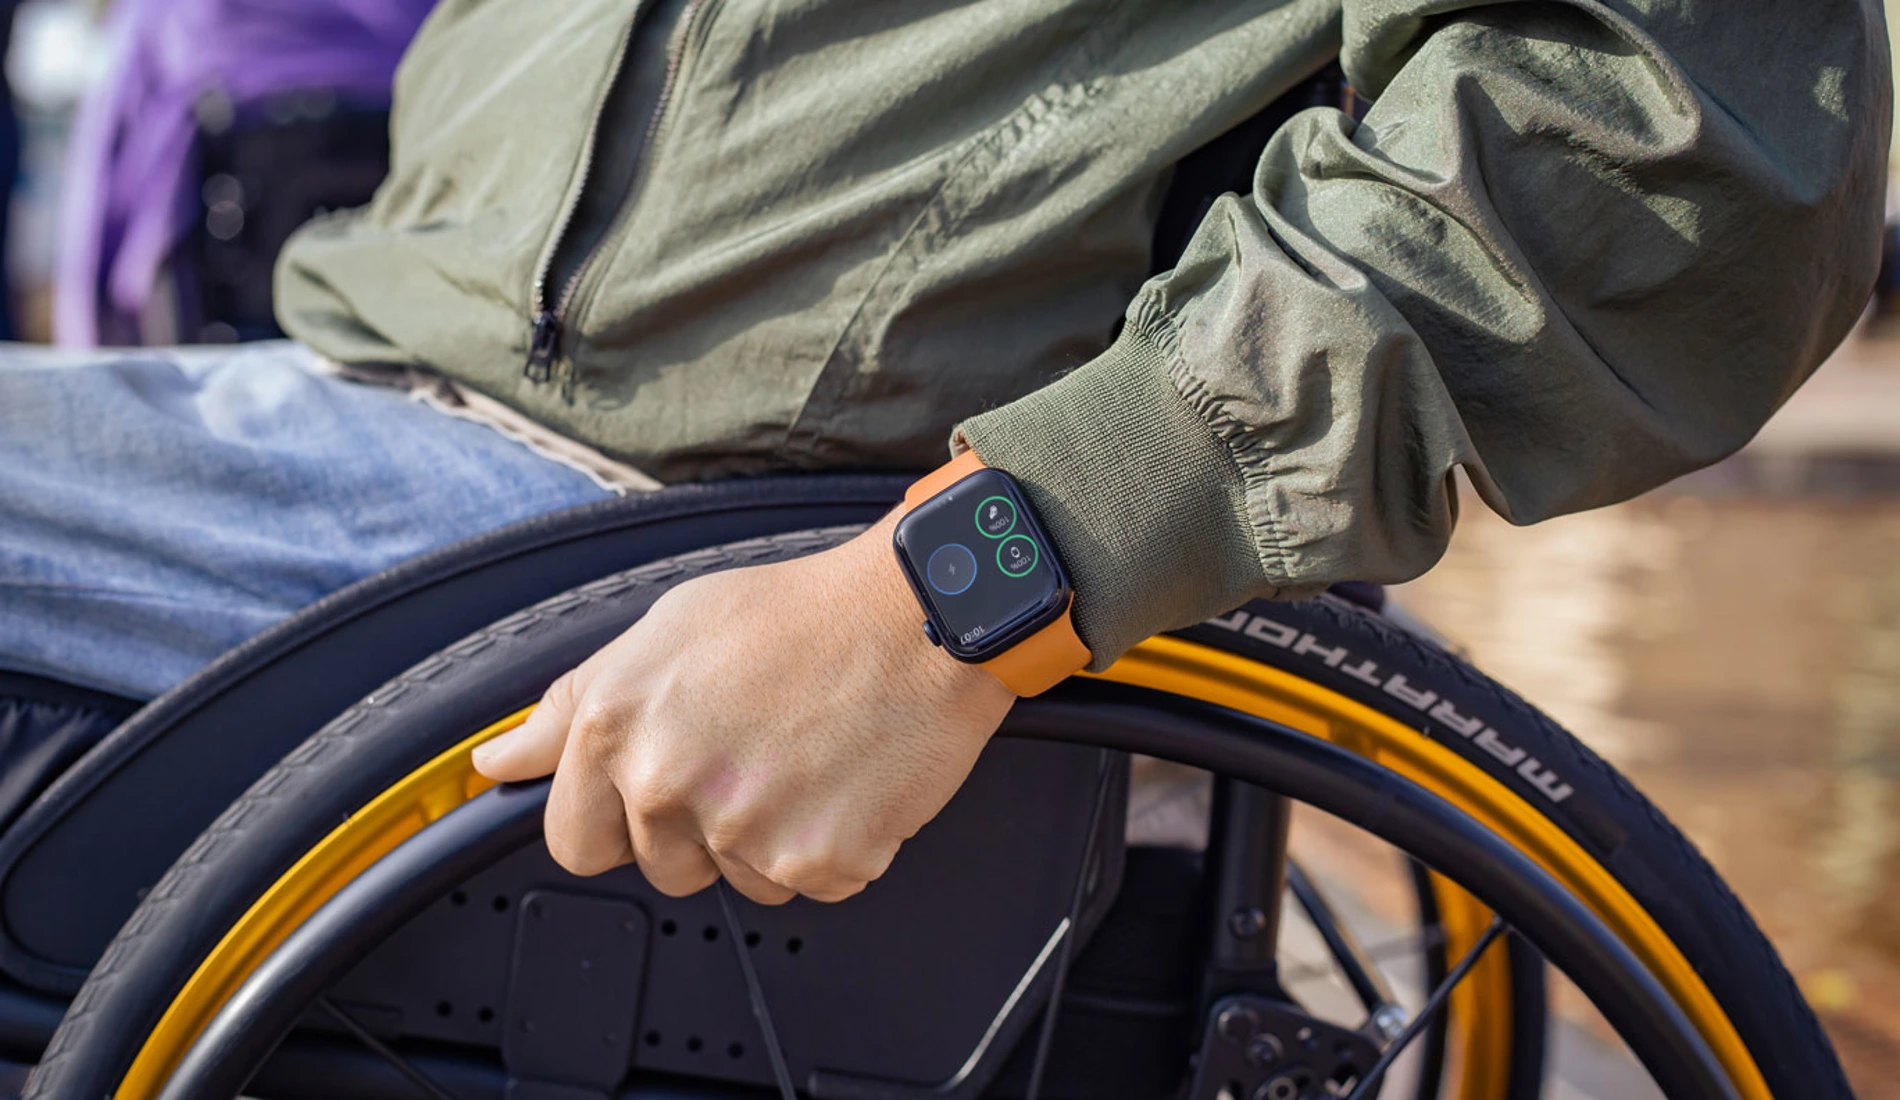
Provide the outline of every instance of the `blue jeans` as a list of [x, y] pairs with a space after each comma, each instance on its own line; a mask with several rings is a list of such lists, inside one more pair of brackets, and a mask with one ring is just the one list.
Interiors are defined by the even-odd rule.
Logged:
[[319, 372], [314, 355], [292, 342], [235, 347], [73, 353], [21, 346], [0, 347], [0, 667], [137, 698], [159, 694], [229, 647], [334, 590], [418, 554], [528, 517], [611, 495], [590, 478], [480, 424], [454, 418], [391, 390], [339, 380]]

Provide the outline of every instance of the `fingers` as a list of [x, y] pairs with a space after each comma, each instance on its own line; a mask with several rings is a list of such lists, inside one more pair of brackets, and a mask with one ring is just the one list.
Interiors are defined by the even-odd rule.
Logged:
[[632, 861], [635, 857], [626, 818], [626, 808], [613, 778], [613, 755], [601, 742], [602, 737], [611, 735], [592, 728], [575, 731], [568, 737], [549, 795], [545, 817], [546, 840], [551, 856], [565, 869], [582, 877], [598, 874]]
[[777, 751], [756, 737], [733, 738], [728, 731], [754, 725], [756, 708], [740, 708], [747, 721], [733, 721], [724, 697], [687, 689], [647, 637], [630, 633], [554, 683], [522, 725], [476, 749], [478, 771], [498, 781], [521, 781], [554, 773], [545, 818], [547, 846], [555, 861], [575, 875], [592, 876], [634, 861], [657, 891], [674, 897], [696, 893], [725, 876], [739, 892], [759, 904], [778, 905], [800, 895], [830, 903], [850, 898], [884, 873], [900, 842], [916, 825], [871, 814], [850, 793], [852, 760], [815, 769], [822, 782], [799, 774], [815, 770], [784, 750], [784, 743], [808, 744], [781, 729]]
[[709, 887], [720, 877], [721, 871], [696, 835], [682, 826], [666, 821], [655, 821], [629, 811], [627, 817], [635, 861], [650, 884], [661, 893], [673, 897], [684, 897]]
[[590, 877], [633, 861], [660, 892], [679, 897], [705, 888], [719, 877], [719, 870], [680, 811], [679, 791], [657, 790], [653, 784], [625, 774], [634, 717], [584, 698], [589, 676], [585, 665], [557, 681], [524, 725], [482, 747], [494, 750], [476, 761], [478, 769], [493, 779], [516, 780], [554, 773], [545, 816], [546, 843], [555, 861], [571, 873]]
[[888, 869], [898, 847], [856, 850], [855, 846], [845, 845], [802, 854], [784, 854], [764, 865], [764, 871], [771, 881], [802, 896], [825, 903], [841, 902], [861, 892]]
[[653, 785], [626, 774], [625, 754], [632, 731], [604, 719], [596, 718], [576, 722], [568, 733], [549, 796], [545, 821], [546, 839], [551, 856], [567, 871], [582, 876], [596, 875], [632, 861], [659, 892], [676, 897], [698, 892], [718, 879], [720, 872], [685, 815], [676, 794], [656, 791]]
[[783, 904], [798, 896], [795, 891], [770, 880], [742, 861], [713, 852], [712, 858], [719, 872], [740, 893], [751, 900], [762, 905], [774, 906]]
[[472, 761], [477, 771], [496, 782], [518, 782], [542, 777], [554, 772], [562, 757], [580, 697], [584, 693], [587, 666], [583, 665], [562, 676], [545, 692], [541, 701], [521, 725], [486, 742], [474, 749]]

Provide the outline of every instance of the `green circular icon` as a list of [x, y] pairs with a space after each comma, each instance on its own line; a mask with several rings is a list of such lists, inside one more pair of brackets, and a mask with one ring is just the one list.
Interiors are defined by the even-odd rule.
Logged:
[[1014, 503], [1007, 497], [996, 495], [985, 498], [978, 505], [975, 514], [976, 525], [981, 533], [990, 538], [1002, 538], [1016, 526], [1017, 515]]
[[1000, 570], [1010, 577], [1022, 577], [1035, 568], [1038, 560], [1038, 548], [1035, 541], [1024, 535], [1015, 535], [1006, 539], [998, 546], [997, 563]]

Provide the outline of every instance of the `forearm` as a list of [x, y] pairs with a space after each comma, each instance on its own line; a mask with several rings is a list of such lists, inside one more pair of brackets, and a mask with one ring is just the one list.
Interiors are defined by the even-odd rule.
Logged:
[[1149, 633], [1218, 612], [1254, 595], [1301, 595], [1342, 579], [1397, 581], [1424, 571], [1441, 553], [1455, 516], [1448, 475], [1463, 464], [1489, 505], [1519, 523], [1626, 498], [1739, 448], [1841, 336], [1863, 303], [1875, 269], [1889, 106], [1885, 44], [1877, 6], [1851, 3], [1731, 5], [1707, 0], [1644, 15], [1595, 4], [1514, 4], [1445, 15], [1455, 4], [1348, 4], [1345, 65], [1377, 102], [1362, 124], [1324, 109], [1300, 114], [1270, 143], [1250, 193], [1216, 203], [1178, 266], [1143, 288], [1118, 346], [1045, 391], [965, 423], [960, 432], [986, 459], [1026, 482], [1076, 578], [1078, 630], [1102, 661]]

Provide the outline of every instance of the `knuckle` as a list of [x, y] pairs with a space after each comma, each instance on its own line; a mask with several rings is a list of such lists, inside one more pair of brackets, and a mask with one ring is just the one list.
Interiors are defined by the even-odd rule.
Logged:
[[727, 818], [701, 819], [699, 825], [706, 847], [716, 858], [730, 862], [746, 862], [744, 852], [747, 836], [745, 831]]
[[631, 816], [637, 816], [648, 827], [657, 825], [661, 819], [674, 816], [683, 804], [683, 787], [673, 779], [670, 771], [651, 756], [643, 753], [639, 761], [631, 762], [621, 770], [618, 784]]
[[596, 876], [614, 868], [624, 861], [616, 855], [610, 855], [597, 847], [572, 843], [557, 835], [549, 835], [546, 840], [550, 854], [557, 864], [570, 873], [582, 877]]
[[706, 846], [715, 856], [730, 862], [742, 862], [750, 866], [758, 866], [750, 857], [767, 837], [767, 830], [759, 814], [743, 809], [711, 810], [702, 805], [696, 815], [696, 823]]
[[780, 906], [797, 896], [796, 892], [760, 876], [743, 882], [734, 881], [735, 888], [748, 899], [758, 904], [768, 906]]
[[819, 887], [801, 891], [804, 896], [821, 903], [832, 904], [846, 900], [860, 893], [868, 886], [868, 882], [844, 878], [837, 878]]
[[861, 880], [866, 885], [879, 879], [888, 871], [898, 852], [899, 845], [894, 844], [887, 847], [869, 852], [852, 864], [851, 877]]
[[701, 870], [673, 870], [662, 874], [648, 873], [647, 878], [655, 890], [668, 897], [681, 898], [695, 894], [713, 884], [719, 877], [716, 870], [709, 865]]
[[808, 893], [807, 888], [821, 885], [830, 877], [828, 868], [821, 861], [808, 856], [784, 856], [770, 862], [770, 868], [762, 872], [771, 880], [798, 893]]
[[578, 701], [578, 669], [571, 669], [557, 678], [544, 692], [541, 698], [541, 703], [557, 710], [570, 710]]
[[893, 843], [857, 849], [831, 847], [817, 853], [804, 854], [780, 860], [775, 867], [774, 880], [813, 900], [829, 903], [842, 901], [858, 894], [887, 871], [900, 845]]
[[818, 900], [840, 900], [862, 890], [867, 881], [854, 874], [846, 861], [832, 854], [792, 856], [777, 861], [769, 878], [798, 894]]
[[609, 758], [616, 754], [622, 738], [623, 722], [615, 709], [599, 699], [589, 697], [575, 705], [570, 734], [577, 739], [584, 752], [596, 758]]

